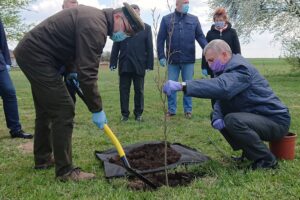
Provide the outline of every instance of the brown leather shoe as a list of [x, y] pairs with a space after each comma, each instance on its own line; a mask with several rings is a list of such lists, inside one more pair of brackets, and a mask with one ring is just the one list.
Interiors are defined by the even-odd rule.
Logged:
[[78, 168], [75, 168], [71, 170], [65, 174], [61, 176], [57, 176], [57, 178], [58, 180], [63, 182], [70, 181], [74, 181], [76, 182], [84, 180], [89, 180], [95, 178], [95, 174], [91, 173], [89, 173], [81, 171], [81, 169], [77, 167]]
[[55, 163], [55, 161], [53, 157], [51, 156], [49, 160], [45, 163], [41, 164], [36, 164], [34, 167], [34, 169], [41, 170], [48, 169], [52, 167], [54, 167]]

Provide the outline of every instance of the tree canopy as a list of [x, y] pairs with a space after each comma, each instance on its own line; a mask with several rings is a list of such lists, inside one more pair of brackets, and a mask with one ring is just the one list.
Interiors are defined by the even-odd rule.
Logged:
[[1, 0], [0, 3], [0, 10], [1, 10], [0, 14], [0, 18], [1, 18], [6, 30], [7, 36], [10, 39], [18, 39], [28, 30], [29, 26], [29, 25], [25, 24], [22, 20], [20, 12], [25, 9], [30, 3], [34, 1], [35, 0]]
[[[209, 0], [210, 6], [213, 10], [218, 7], [223, 7], [227, 10], [230, 20], [234, 25], [238, 33], [244, 40], [249, 41], [251, 37], [251, 34], [255, 31], [262, 31], [260, 32], [268, 31], [274, 34], [274, 39], [281, 41], [285, 52], [289, 50], [292, 44], [293, 49], [299, 47], [300, 41], [300, 0], [253, 0], [249, 1], [241, 0]], [[298, 49], [298, 55], [292, 55], [299, 58], [300, 58], [299, 51]]]

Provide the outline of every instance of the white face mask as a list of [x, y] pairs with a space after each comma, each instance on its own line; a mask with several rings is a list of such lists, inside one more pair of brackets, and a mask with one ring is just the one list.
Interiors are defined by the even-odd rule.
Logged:
[[220, 28], [220, 29], [225, 27], [225, 22], [223, 21], [217, 21], [215, 22], [214, 23], [214, 24], [216, 28]]

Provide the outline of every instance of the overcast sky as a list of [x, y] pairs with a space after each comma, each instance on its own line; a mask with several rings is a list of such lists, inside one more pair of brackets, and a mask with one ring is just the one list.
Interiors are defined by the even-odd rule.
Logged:
[[[257, 57], [255, 58], [264, 57], [264, 58], [271, 57], [279, 57], [280, 53], [280, 44], [272, 42], [272, 35], [269, 33], [265, 33], [261, 34], [257, 33], [253, 37], [250, 43], [246, 44], [241, 41], [241, 47], [243, 56], [250, 58]], [[33, 23], [37, 24], [45, 19], [50, 16], [54, 14], [62, 9], [62, 4], [63, 0], [36, 0], [29, 8], [30, 12], [23, 12], [22, 15], [26, 23]], [[126, 0], [129, 4], [133, 3], [138, 4], [141, 9], [141, 16], [144, 21], [145, 22], [152, 26], [153, 22], [151, 13], [151, 9], [156, 8], [156, 15], [160, 14], [161, 17], [169, 13], [167, 5], [167, 0]], [[212, 12], [209, 8], [207, 4], [207, 0], [190, 0], [190, 8], [189, 13], [196, 15], [199, 19], [202, 26], [202, 29], [205, 35], [210, 28], [212, 24], [212, 18], [208, 15]], [[77, 0], [81, 4], [97, 7], [99, 9], [111, 7], [116, 8], [122, 6], [122, 2], [125, 0]], [[108, 39], [104, 51], [110, 51], [112, 44], [111, 40]], [[202, 51], [198, 44], [196, 44], [197, 50], [197, 58], [201, 58], [200, 57]], [[172, 6], [172, 11], [175, 7], [175, 0], [168, 0]], [[10, 47], [13, 48], [16, 44], [10, 44]]]

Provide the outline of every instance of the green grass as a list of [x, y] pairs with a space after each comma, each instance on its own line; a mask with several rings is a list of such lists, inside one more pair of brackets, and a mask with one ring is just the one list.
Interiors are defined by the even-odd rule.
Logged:
[[[239, 156], [240, 152], [233, 152], [227, 143], [217, 131], [211, 128], [209, 119], [210, 109], [210, 101], [202, 99], [193, 99], [193, 116], [191, 120], [184, 118], [182, 106], [182, 94], [178, 94], [178, 113], [169, 123], [168, 141], [182, 143], [198, 150], [211, 157], [213, 161], [201, 166], [188, 167], [188, 171], [205, 172], [207, 176], [197, 179], [187, 187], [170, 188], [164, 187], [154, 192], [133, 191], [126, 188], [126, 179], [120, 179], [108, 181], [104, 178], [103, 166], [94, 156], [94, 150], [104, 150], [114, 147], [104, 133], [95, 127], [91, 121], [91, 115], [83, 103], [78, 99], [76, 106], [75, 126], [73, 136], [73, 158], [74, 164], [89, 172], [97, 174], [97, 179], [91, 181], [75, 183], [60, 183], [54, 179], [54, 169], [43, 171], [36, 171], [32, 169], [33, 164], [33, 153], [24, 153], [17, 147], [29, 141], [20, 139], [10, 139], [5, 123], [3, 111], [1, 111], [0, 118], [1, 123], [0, 130], [0, 199], [113, 199], [300, 199], [300, 148], [299, 137], [296, 149], [296, 159], [292, 161], [280, 161], [280, 169], [273, 171], [245, 171], [236, 168], [233, 163], [227, 161], [221, 153], [216, 149], [216, 145], [225, 152], [227, 156], [234, 154]], [[111, 72], [107, 69], [100, 69], [99, 84], [104, 106], [110, 126], [123, 145], [145, 141], [162, 140], [163, 136], [161, 103], [159, 99], [154, 80], [156, 72], [152, 71], [147, 74], [145, 84], [145, 100], [144, 123], [136, 123], [132, 116], [127, 123], [120, 123], [120, 111], [117, 72]], [[275, 92], [289, 108], [292, 116], [291, 132], [300, 134], [300, 74], [291, 72], [291, 67], [282, 60], [276, 59], [250, 59], [267, 79]], [[33, 132], [35, 113], [29, 83], [21, 71], [13, 69], [10, 73], [17, 91], [20, 115], [23, 128], [29, 132]], [[201, 78], [201, 72], [198, 61], [195, 68], [195, 78]], [[130, 110], [133, 110], [133, 98], [131, 95]], [[210, 140], [214, 141], [213, 145]]]

